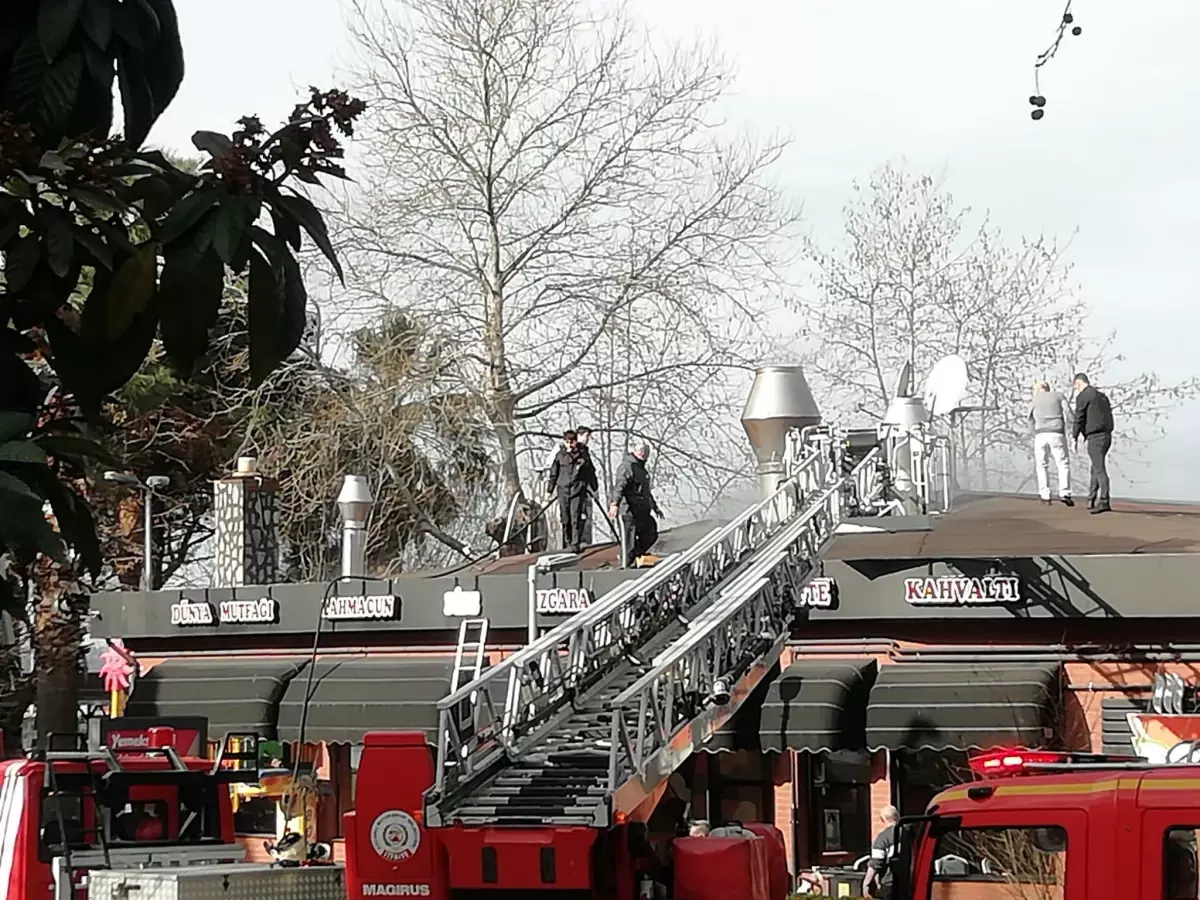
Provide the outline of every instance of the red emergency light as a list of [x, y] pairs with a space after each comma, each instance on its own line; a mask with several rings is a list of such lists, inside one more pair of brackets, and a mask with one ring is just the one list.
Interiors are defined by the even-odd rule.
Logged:
[[1042, 769], [1076, 766], [1106, 767], [1146, 763], [1141, 757], [1077, 752], [1018, 750], [1002, 750], [978, 755], [969, 760], [969, 766], [975, 775], [985, 778], [996, 778], [1027, 774]]
[[976, 775], [989, 778], [1012, 776], [1024, 773], [1032, 766], [1042, 764], [1065, 763], [1069, 761], [1071, 754], [1058, 752], [1040, 751], [1003, 750], [979, 755], [969, 760], [969, 766]]

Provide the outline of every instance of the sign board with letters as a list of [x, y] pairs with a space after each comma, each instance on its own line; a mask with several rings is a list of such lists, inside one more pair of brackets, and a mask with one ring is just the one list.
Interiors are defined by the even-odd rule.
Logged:
[[122, 716], [114, 719], [106, 717], [99, 720], [100, 728], [100, 743], [104, 746], [123, 753], [135, 753], [152, 747], [151, 730], [160, 728], [171, 729], [174, 749], [180, 754], [186, 756], [202, 756], [207, 752], [208, 722], [206, 717], [185, 716], [147, 717]]
[[537, 613], [555, 615], [578, 613], [588, 608], [592, 601], [591, 592], [586, 588], [552, 588], [536, 590], [535, 607]]
[[219, 605], [219, 618], [221, 623], [240, 624], [275, 624], [278, 620], [278, 602], [270, 598], [261, 598], [254, 600], [234, 600], [222, 601]]
[[1021, 602], [1020, 580], [1017, 576], [994, 575], [979, 576], [940, 576], [905, 578], [905, 598], [908, 604], [938, 606], [987, 605]]
[[824, 609], [828, 610], [837, 608], [837, 586], [832, 578], [824, 577], [818, 577], [810, 580], [802, 589], [798, 604], [801, 609]]
[[327, 600], [322, 611], [322, 618], [327, 621], [383, 621], [397, 618], [400, 607], [399, 598], [393, 595], [374, 595], [372, 596], [334, 596]]
[[212, 626], [223, 624], [276, 624], [279, 619], [279, 606], [277, 601], [268, 597], [253, 599], [225, 600], [216, 605], [206, 600], [192, 600], [185, 598], [170, 607], [170, 619], [172, 627]]
[[212, 604], [207, 601], [194, 601], [184, 598], [170, 607], [170, 620], [172, 625], [180, 627], [199, 626], [211, 626], [216, 624], [216, 618]]

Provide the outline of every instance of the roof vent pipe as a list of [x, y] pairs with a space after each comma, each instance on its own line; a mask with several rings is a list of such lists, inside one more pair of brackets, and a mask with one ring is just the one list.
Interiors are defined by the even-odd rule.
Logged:
[[366, 575], [367, 522], [374, 502], [366, 477], [361, 475], [346, 475], [337, 502], [343, 520], [341, 573], [343, 577], [362, 577]]
[[757, 368], [754, 380], [742, 417], [742, 423], [757, 459], [760, 496], [764, 499], [774, 494], [785, 472], [786, 434], [792, 429], [818, 425], [821, 421], [821, 415], [800, 365], [774, 365]]

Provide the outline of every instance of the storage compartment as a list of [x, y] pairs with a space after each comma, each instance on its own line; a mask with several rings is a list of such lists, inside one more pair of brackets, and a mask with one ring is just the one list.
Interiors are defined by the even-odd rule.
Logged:
[[289, 868], [274, 868], [268, 865], [239, 863], [235, 864], [160, 869], [124, 870], [96, 870], [88, 873], [88, 900], [111, 900], [122, 897], [139, 900], [346, 900], [344, 873], [340, 866], [320, 866]]

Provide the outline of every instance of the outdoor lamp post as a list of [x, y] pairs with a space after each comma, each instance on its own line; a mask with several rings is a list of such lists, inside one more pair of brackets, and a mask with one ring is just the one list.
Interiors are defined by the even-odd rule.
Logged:
[[575, 563], [580, 559], [580, 555], [575, 553], [557, 553], [539, 556], [527, 569], [528, 592], [527, 631], [527, 643], [532, 644], [537, 638], [536, 602], [537, 588], [537, 577], [539, 573], [549, 573], [566, 567]]
[[337, 502], [343, 521], [342, 558], [342, 577], [361, 577], [366, 575], [367, 522], [374, 502], [366, 477], [361, 475], [346, 475]]
[[157, 475], [148, 477], [144, 483], [134, 475], [109, 470], [103, 473], [103, 479], [110, 483], [136, 488], [143, 492], [144, 506], [144, 528], [142, 590], [149, 592], [156, 589], [153, 574], [154, 555], [153, 532], [153, 498], [155, 493], [167, 487], [171, 481], [167, 476]]

